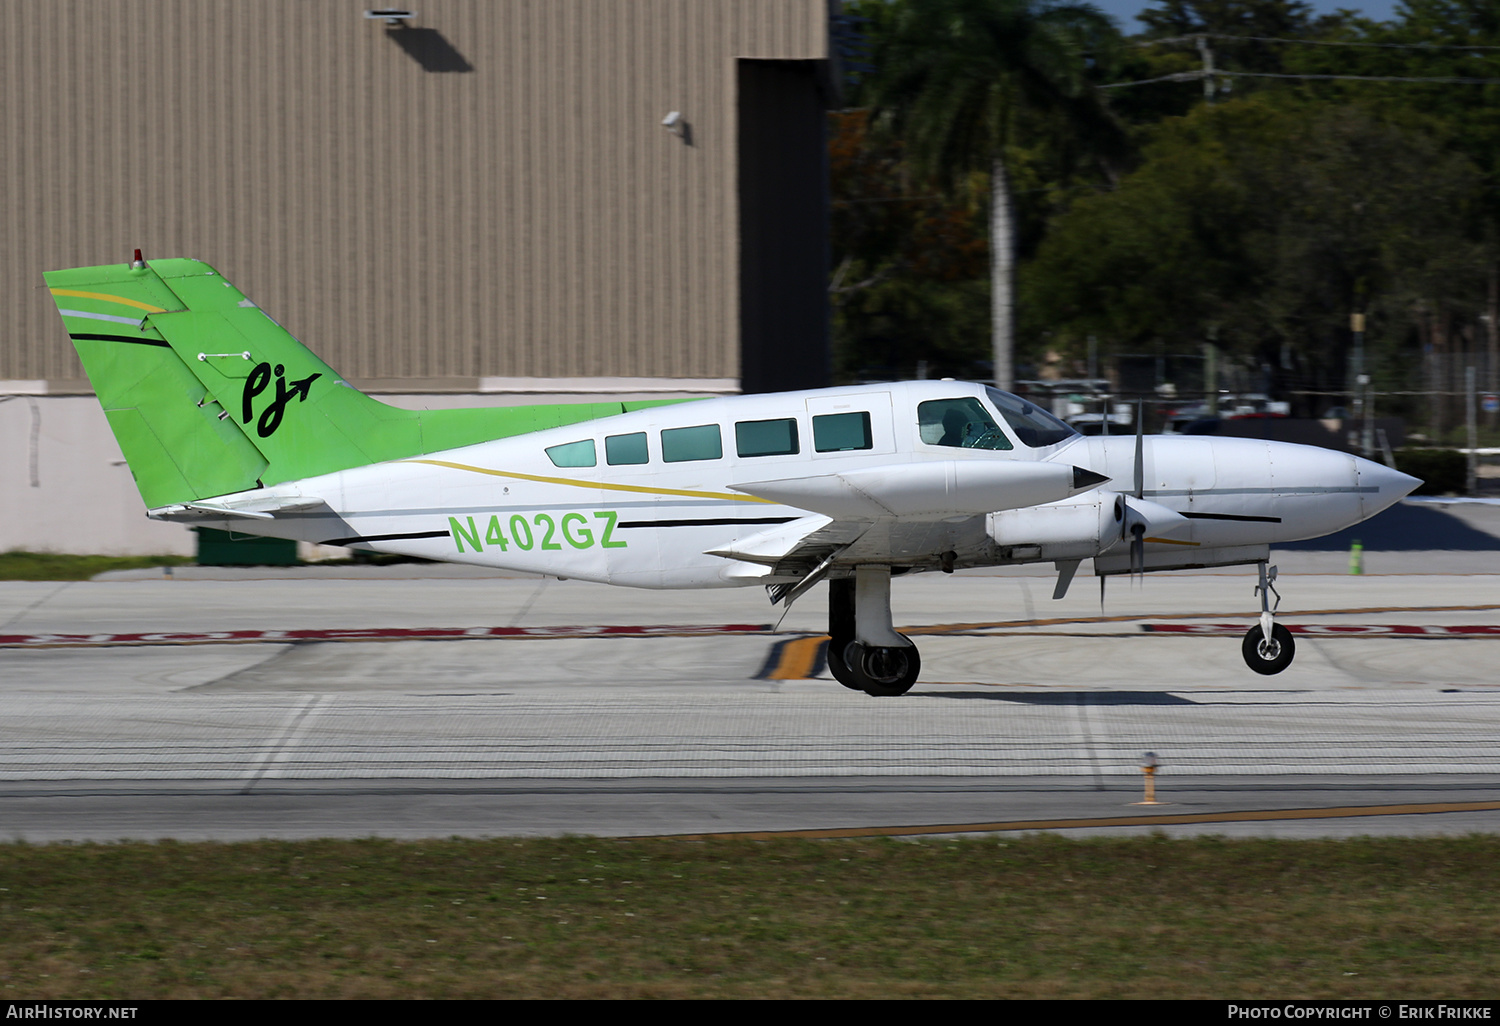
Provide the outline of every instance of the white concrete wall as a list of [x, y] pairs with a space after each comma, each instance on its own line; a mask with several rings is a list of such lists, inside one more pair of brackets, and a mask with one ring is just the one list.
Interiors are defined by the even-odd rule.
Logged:
[[[45, 382], [0, 382], [0, 551], [21, 550], [82, 554], [125, 555], [195, 554], [197, 538], [187, 526], [151, 521], [97, 399], [93, 395], [63, 396], [45, 394]], [[572, 393], [522, 392], [487, 394], [406, 394], [377, 396], [383, 401], [407, 409], [516, 405], [530, 403], [585, 402], [713, 395], [733, 391], [733, 382], [708, 381], [663, 383], [648, 379], [598, 379]], [[301, 558], [323, 558], [329, 556], [305, 545]], [[24, 394], [33, 383], [35, 394]]]
[[147, 520], [143, 503], [98, 401], [92, 396], [0, 395], [0, 552], [17, 549], [82, 554], [134, 555], [193, 554], [197, 538], [185, 526]]

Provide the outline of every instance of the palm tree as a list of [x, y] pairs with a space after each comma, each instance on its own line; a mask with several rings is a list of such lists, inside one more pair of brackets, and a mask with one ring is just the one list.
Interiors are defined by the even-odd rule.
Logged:
[[1105, 159], [1124, 152], [1125, 135], [1087, 79], [1090, 56], [1108, 51], [1119, 37], [1113, 23], [1093, 6], [1045, 0], [900, 0], [884, 11], [873, 57], [877, 70], [870, 86], [875, 113], [903, 142], [918, 172], [931, 175], [948, 191], [974, 172], [989, 172], [994, 375], [998, 388], [1009, 389], [1013, 380], [1013, 353], [1015, 224], [1005, 154], [1008, 146], [1036, 134], [1084, 140]]

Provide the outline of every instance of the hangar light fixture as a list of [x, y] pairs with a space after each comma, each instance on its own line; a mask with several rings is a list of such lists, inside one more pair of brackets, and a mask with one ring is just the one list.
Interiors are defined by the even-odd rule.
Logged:
[[405, 27], [406, 23], [416, 17], [417, 12], [410, 10], [390, 8], [392, 9], [380, 9], [366, 10], [363, 17], [368, 20], [383, 20], [387, 26], [396, 26]]

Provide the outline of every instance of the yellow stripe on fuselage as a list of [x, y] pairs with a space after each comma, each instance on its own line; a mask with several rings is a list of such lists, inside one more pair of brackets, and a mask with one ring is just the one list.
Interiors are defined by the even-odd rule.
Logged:
[[713, 499], [770, 504], [776, 504], [771, 500], [740, 494], [662, 488], [541, 476], [514, 472], [506, 472], [445, 461], [428, 459], [413, 459], [401, 462], [428, 464], [493, 476], [544, 483], [586, 488], [649, 494]]
[[123, 305], [139, 309], [149, 313], [166, 312], [163, 308], [139, 301], [109, 294], [58, 288], [48, 290], [55, 296], [60, 296], [91, 299]]

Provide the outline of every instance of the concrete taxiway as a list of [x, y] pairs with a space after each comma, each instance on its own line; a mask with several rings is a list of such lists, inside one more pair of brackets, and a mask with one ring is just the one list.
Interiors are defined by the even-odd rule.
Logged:
[[[136, 573], [86, 583], [0, 583], [0, 838], [68, 839], [577, 834], [640, 835], [794, 831], [887, 833], [1025, 831], [1320, 835], [1500, 830], [1500, 544], [1482, 510], [1466, 551], [1373, 550], [1369, 576], [1329, 572], [1330, 549], [1281, 553], [1282, 620], [1296, 630], [1298, 661], [1279, 677], [1258, 677], [1240, 662], [1240, 637], [1259, 608], [1246, 569], [1112, 581], [1102, 612], [1095, 582], [1081, 579], [1066, 600], [1050, 601], [1051, 578], [1016, 573], [911, 577], [895, 584], [895, 617], [922, 645], [924, 677], [908, 697], [877, 700], [839, 687], [821, 666], [822, 589], [805, 598], [780, 622], [760, 590], [649, 594], [565, 581], [505, 578], [448, 568]], [[1141, 753], [1160, 755], [1159, 806], [1139, 806]]]

